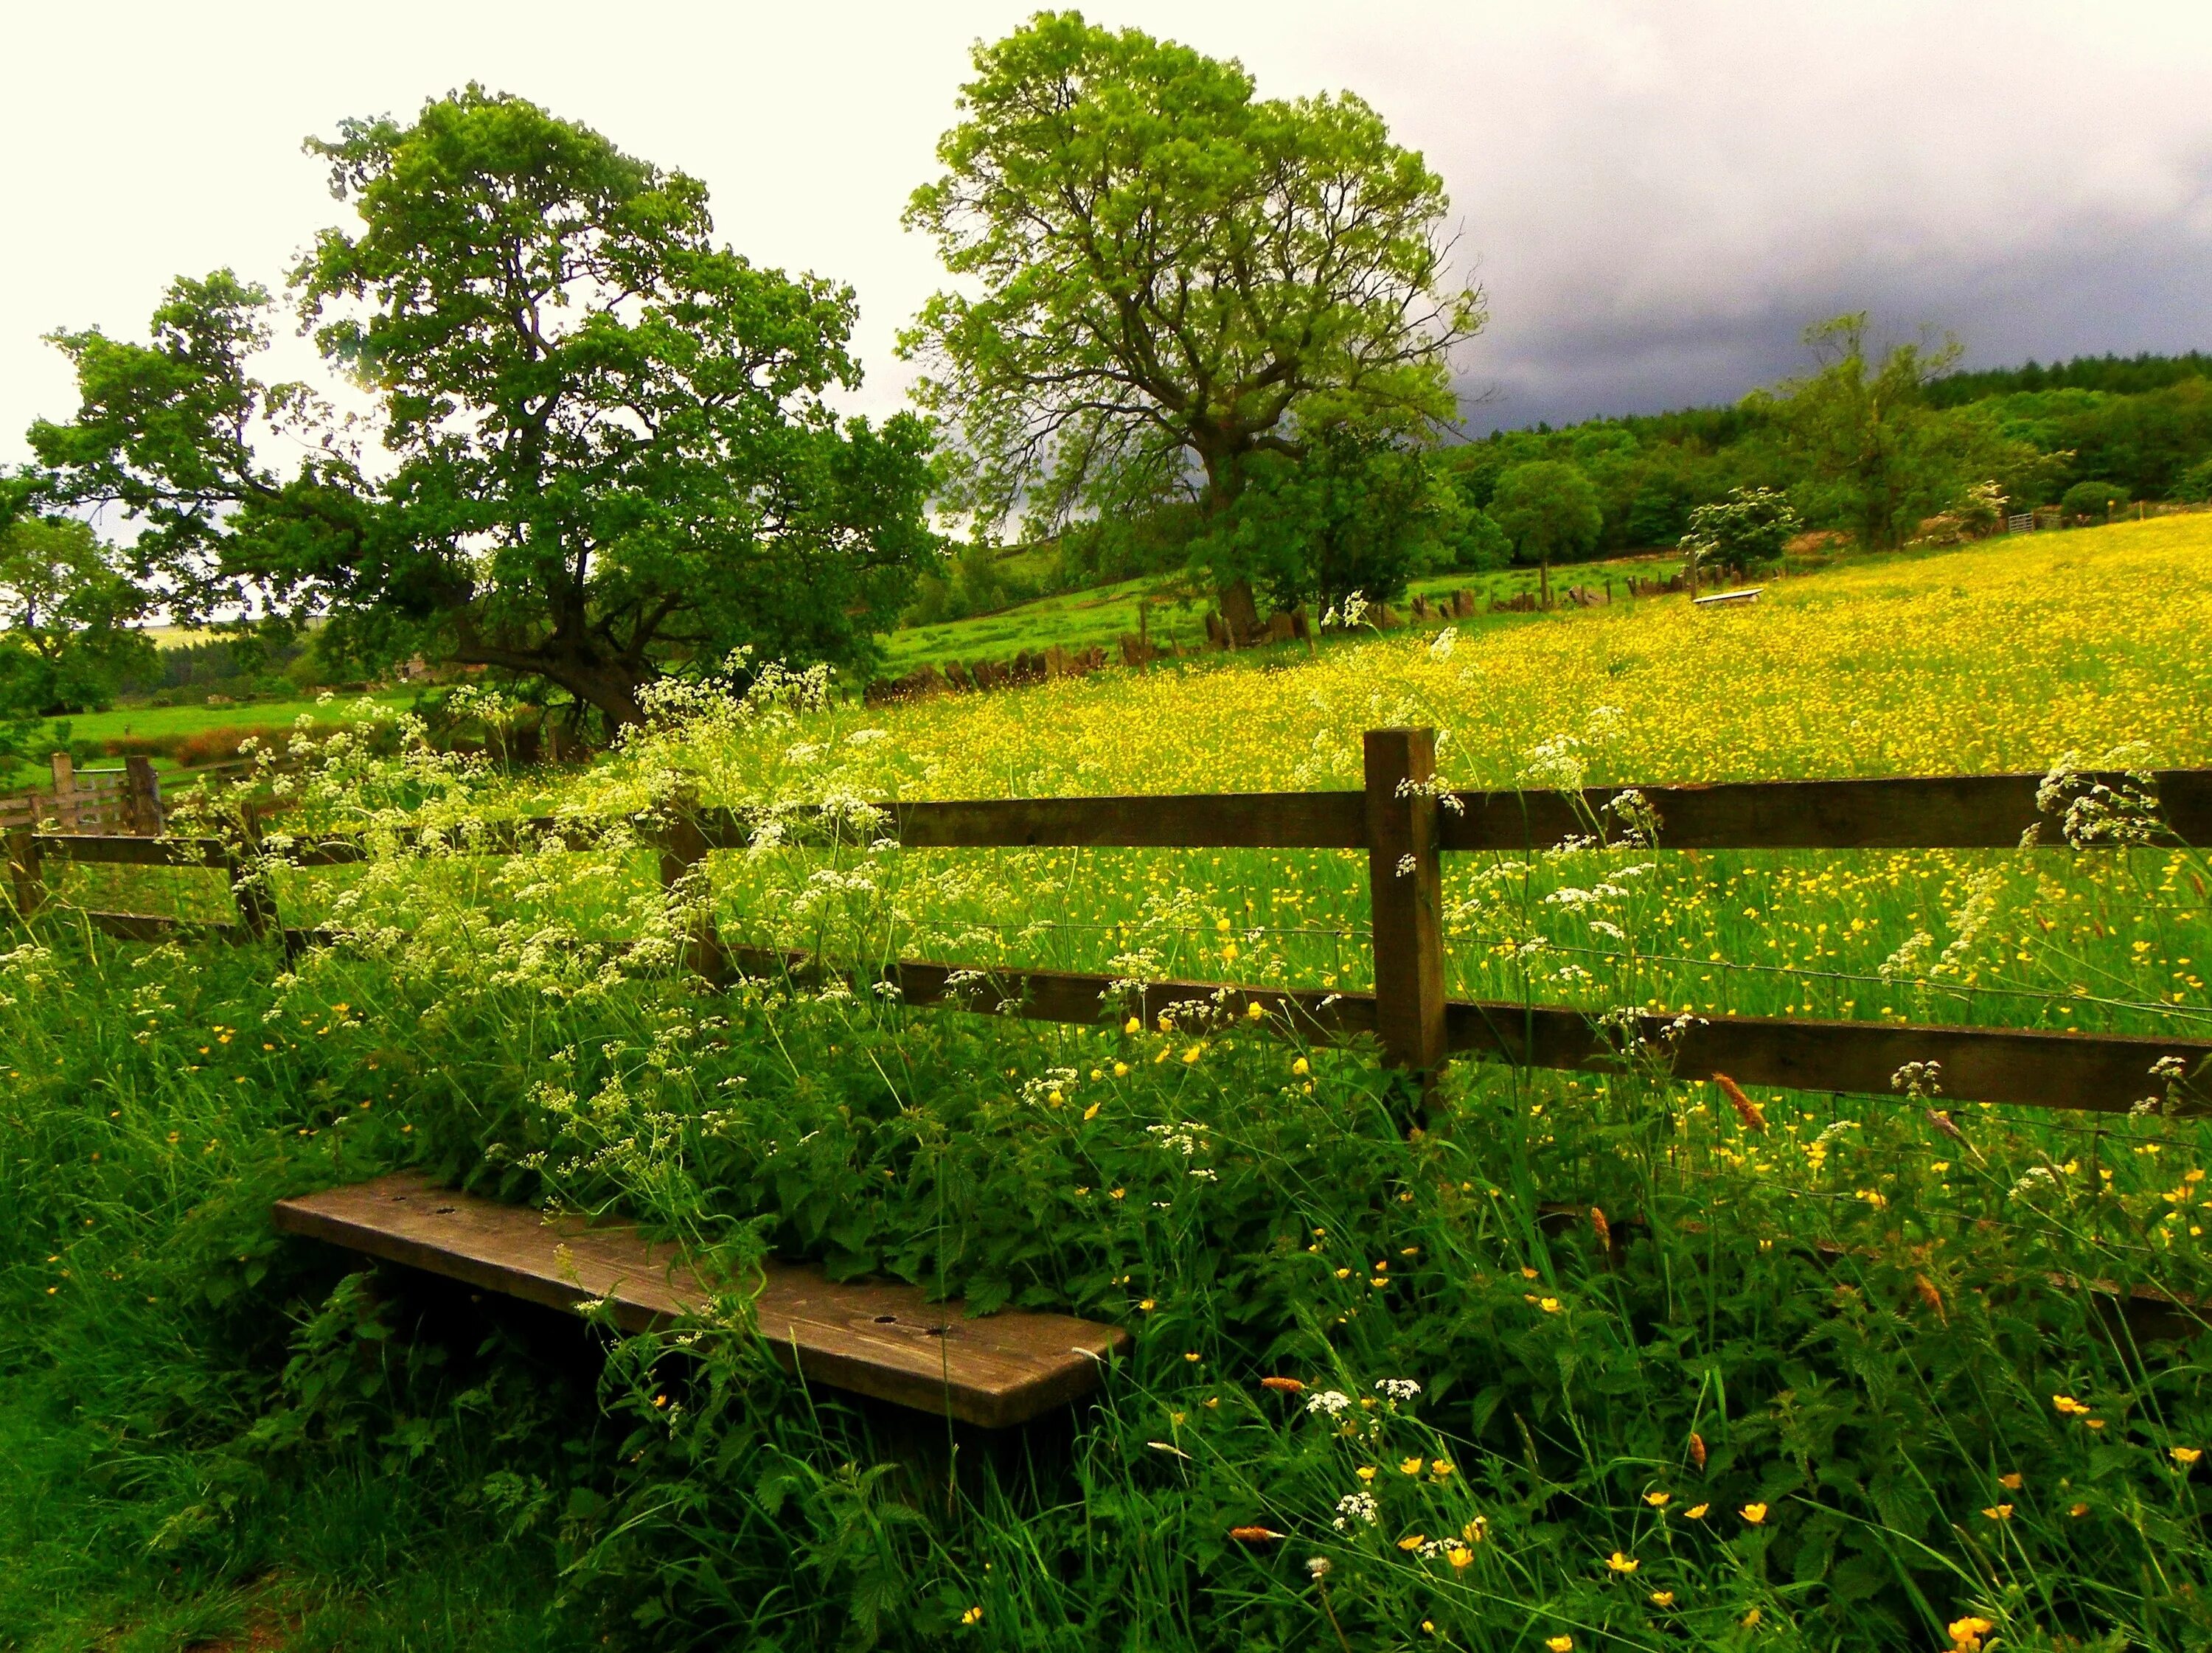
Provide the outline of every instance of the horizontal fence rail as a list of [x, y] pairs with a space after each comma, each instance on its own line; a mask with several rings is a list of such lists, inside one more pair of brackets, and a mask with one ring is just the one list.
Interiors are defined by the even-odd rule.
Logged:
[[[1737, 1016], [1679, 1017], [1444, 998], [1439, 856], [1459, 851], [1526, 851], [1600, 838], [1655, 849], [2092, 848], [2115, 842], [2212, 842], [2212, 769], [2045, 776], [2030, 774], [1448, 793], [1436, 784], [1431, 731], [1368, 732], [1364, 791], [905, 802], [874, 804], [862, 830], [913, 848], [1081, 847], [1305, 848], [1368, 852], [1376, 989], [1364, 994], [1173, 981], [1135, 985], [1099, 975], [906, 961], [845, 979], [913, 1006], [951, 1006], [1056, 1022], [1095, 1023], [1107, 1016], [1244, 1018], [1239, 1025], [1327, 1044], [1370, 1037], [1426, 1088], [1452, 1054], [1565, 1071], [1620, 1071], [1627, 1064], [1674, 1079], [1887, 1096], [1907, 1064], [1937, 1064], [1942, 1098], [2113, 1113], [2151, 1106], [2191, 1114], [2211, 1109], [2212, 1042], [2148, 1036]], [[347, 865], [376, 854], [376, 841], [353, 834], [270, 836], [240, 851], [220, 841], [17, 832], [9, 841], [20, 911], [35, 908], [41, 860], [222, 869], [229, 876], [242, 922], [217, 926], [132, 914], [83, 914], [108, 933], [140, 939], [191, 933], [246, 941], [274, 927], [266, 893], [245, 867], [254, 853], [302, 868]], [[862, 826], [849, 813], [804, 806], [760, 810], [696, 809], [678, 802], [656, 813], [604, 823], [553, 817], [399, 833], [392, 842], [416, 853], [511, 854], [549, 846], [588, 849], [625, 830], [656, 848], [662, 883], [673, 887], [714, 849], [746, 847], [772, 822], [799, 843]], [[683, 947], [686, 966], [710, 976], [830, 973], [807, 956], [732, 946], [697, 922]], [[342, 933], [285, 929], [287, 951], [343, 940]], [[2087, 833], [2066, 812], [2085, 796], [2092, 801]]]

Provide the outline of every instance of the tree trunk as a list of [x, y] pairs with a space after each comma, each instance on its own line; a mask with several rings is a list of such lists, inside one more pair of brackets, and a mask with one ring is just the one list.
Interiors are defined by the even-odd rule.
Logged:
[[572, 653], [547, 650], [513, 650], [464, 642], [453, 656], [458, 664], [491, 665], [539, 678], [568, 691], [576, 701], [597, 709], [616, 727], [643, 723], [645, 716], [638, 692], [653, 674], [641, 674], [623, 663], [580, 658]]
[[1261, 628], [1255, 595], [1248, 580], [1239, 580], [1218, 587], [1217, 594], [1219, 608], [1233, 643], [1239, 647], [1249, 646]]

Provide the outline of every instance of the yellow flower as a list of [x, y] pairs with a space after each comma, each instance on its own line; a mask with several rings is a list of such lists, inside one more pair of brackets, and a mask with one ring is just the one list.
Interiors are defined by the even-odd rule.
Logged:
[[980, 1621], [984, 1613], [981, 1606], [972, 1606], [964, 1611], [961, 1617], [960, 1622], [963, 1626], [972, 1626]]
[[1632, 1574], [1640, 1567], [1640, 1561], [1617, 1550], [1607, 1559], [1607, 1565], [1610, 1571], [1624, 1576]]
[[1710, 1504], [1701, 1503], [1692, 1507], [1685, 1512], [1686, 1519], [1696, 1520], [1701, 1519], [1709, 1512]]
[[1340, 1267], [1334, 1271], [1334, 1277], [1340, 1279], [1345, 1279], [1351, 1277], [1352, 1271], [1348, 1267]]
[[1255, 1022], [1264, 1019], [1267, 1012], [1264, 1006], [1257, 1001], [1249, 1004], [1247, 1013], [1250, 1019]]
[[1196, 1063], [1204, 1053], [1204, 1047], [1200, 1044], [1194, 1044], [1184, 1054], [1182, 1059], [1186, 1065]]
[[1571, 1636], [1562, 1634], [1547, 1638], [1545, 1644], [1551, 1653], [1572, 1653], [1575, 1644]]
[[1431, 1468], [1432, 1475], [1439, 1479], [1447, 1477], [1454, 1472], [1454, 1467], [1449, 1461], [1439, 1458], [1431, 1461]]
[[1999, 1476], [2000, 1486], [2009, 1491], [2019, 1491], [2023, 1484], [2023, 1477], [2019, 1472], [2015, 1472]]
[[1095, 1103], [1085, 1109], [1082, 1118], [1087, 1121], [1096, 1117], [1100, 1110], [1102, 1104]]
[[2004, 1522], [2011, 1519], [2014, 1507], [2008, 1503], [1996, 1504], [1984, 1509], [1982, 1512], [1987, 1518], [1996, 1522]]
[[1294, 1075], [1301, 1077], [1306, 1076], [1310, 1072], [1308, 1060], [1302, 1056], [1296, 1059], [1291, 1067]]
[[1670, 1607], [1674, 1605], [1675, 1599], [1674, 1592], [1668, 1590], [1658, 1590], [1651, 1593], [1648, 1598], [1651, 1604], [1662, 1609]]
[[1968, 1615], [1951, 1623], [1946, 1627], [1954, 1644], [1952, 1653], [1980, 1653], [1983, 1640], [1994, 1627], [1990, 1620], [1974, 1615]]
[[1187, 1362], [1196, 1363], [1200, 1361], [1201, 1357], [1198, 1352], [1187, 1352], [1184, 1358]]
[[2062, 1415], [2069, 1416], [2085, 1415], [2089, 1410], [2088, 1407], [2069, 1395], [2053, 1395], [2052, 1400], [2054, 1407]]
[[1127, 1035], [1134, 1036], [1142, 1032], [1142, 1023], [1136, 1016], [1131, 1016], [1127, 1021], [1123, 1030]]
[[1741, 1517], [1747, 1522], [1753, 1525], [1763, 1524], [1768, 1513], [1768, 1505], [1763, 1503], [1751, 1503], [1742, 1507], [1740, 1511]]
[[1113, 1071], [1115, 1077], [1120, 1078], [1126, 1077], [1130, 1070], [1126, 1062], [1117, 1060], [1115, 1064]]
[[2093, 1431], [2102, 1431], [2106, 1426], [2106, 1420], [2094, 1417], [2083, 1419], [2084, 1426]]
[[1375, 1478], [1377, 1472], [1374, 1467], [1363, 1465], [1356, 1468], [1354, 1472], [1356, 1476], [1364, 1482], [1371, 1482]]
[[1138, 1306], [1140, 1312], [1151, 1312], [1156, 1306], [1155, 1300], [1148, 1297], [1140, 1301]]
[[1643, 1495], [1647, 1504], [1656, 1509], [1664, 1508], [1671, 1500], [1671, 1494], [1663, 1491], [1654, 1491]]
[[1473, 1550], [1465, 1545], [1455, 1541], [1446, 1546], [1446, 1553], [1454, 1569], [1462, 1569], [1471, 1565], [1474, 1559]]
[[1749, 1628], [1755, 1627], [1760, 1621], [1763, 1615], [1760, 1608], [1753, 1606], [1740, 1622], [1743, 1627]]
[[1543, 1312], [1553, 1315], [1562, 1311], [1561, 1301], [1554, 1297], [1546, 1297], [1540, 1299], [1539, 1307]]
[[2069, 1507], [2068, 1513], [2071, 1517], [2078, 1518], [2087, 1516], [2090, 1511], [2090, 1505], [2084, 1502], [2077, 1502]]
[[1419, 1550], [1426, 1541], [1425, 1534], [1416, 1532], [1401, 1538], [1397, 1543], [1397, 1547], [1402, 1551], [1412, 1552]]
[[2185, 1468], [2194, 1465], [2202, 1455], [2201, 1449], [2189, 1447], [2174, 1447], [2170, 1449], [2170, 1455], [2178, 1465]]
[[1424, 1462], [1418, 1454], [1402, 1460], [1399, 1466], [1401, 1474], [1410, 1476], [1419, 1474]]

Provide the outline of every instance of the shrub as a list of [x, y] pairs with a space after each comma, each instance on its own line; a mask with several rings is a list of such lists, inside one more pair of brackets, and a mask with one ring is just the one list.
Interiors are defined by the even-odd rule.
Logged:
[[2129, 503], [2127, 490], [2113, 483], [2093, 480], [2078, 483], [2069, 488], [2060, 500], [2060, 508], [2067, 518], [2103, 518], [2117, 508]]

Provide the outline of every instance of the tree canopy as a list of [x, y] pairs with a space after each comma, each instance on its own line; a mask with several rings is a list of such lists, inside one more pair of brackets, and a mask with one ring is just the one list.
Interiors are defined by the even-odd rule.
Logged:
[[1549, 566], [1554, 560], [1582, 556], [1595, 546], [1603, 520], [1595, 488], [1582, 471], [1565, 461], [1538, 460], [1515, 466], [1499, 478], [1487, 509], [1513, 547], [1517, 560], [1539, 565], [1543, 604], [1550, 604]]
[[0, 527], [0, 717], [52, 716], [106, 707], [125, 674], [149, 665], [155, 647], [139, 624], [144, 615], [145, 598], [123, 557], [80, 520], [21, 514]]
[[1113, 32], [1068, 12], [1040, 14], [1003, 40], [977, 47], [960, 121], [939, 143], [944, 175], [914, 192], [906, 222], [930, 234], [960, 289], [933, 297], [901, 345], [924, 369], [915, 397], [956, 434], [945, 499], [993, 526], [1026, 508], [1032, 532], [1050, 531], [1080, 512], [1137, 511], [1182, 495], [1218, 508], [1241, 491], [1257, 458], [1303, 459], [1315, 429], [1340, 422], [1424, 435], [1456, 414], [1446, 357], [1482, 324], [1481, 295], [1450, 278], [1443, 185], [1417, 154], [1392, 143], [1382, 117], [1353, 94], [1261, 100], [1244, 68], [1129, 28]]
[[[298, 307], [326, 363], [375, 400], [361, 434], [303, 386], [264, 385], [252, 371], [268, 332], [269, 294], [225, 272], [174, 285], [144, 346], [83, 331], [55, 336], [76, 364], [84, 406], [74, 422], [34, 426], [31, 440], [67, 503], [117, 503], [143, 523], [144, 558], [173, 606], [194, 618], [249, 606], [289, 619], [328, 613], [328, 647], [382, 660], [416, 651], [551, 681], [618, 724], [639, 716], [639, 690], [663, 671], [710, 671], [740, 644], [791, 659], [866, 665], [927, 550], [928, 433], [915, 416], [839, 420], [826, 398], [860, 379], [847, 346], [856, 309], [851, 289], [757, 266], [714, 240], [702, 184], [624, 155], [601, 136], [520, 99], [471, 88], [426, 105], [414, 123], [357, 119], [310, 143], [360, 227], [325, 231], [292, 277]], [[288, 476], [260, 456], [276, 431], [307, 439], [309, 453]]]

